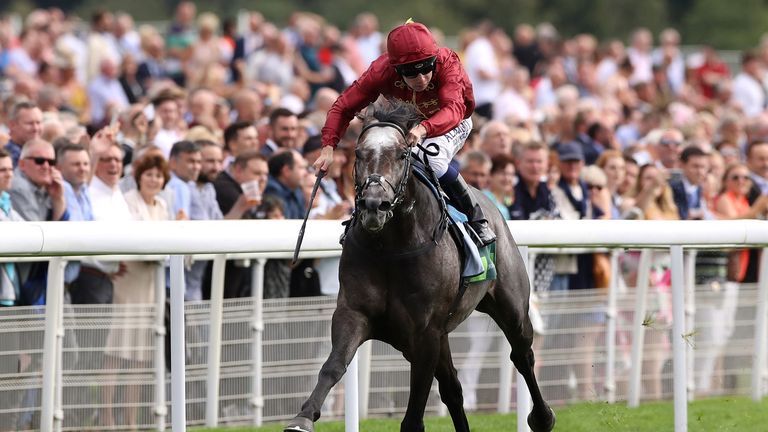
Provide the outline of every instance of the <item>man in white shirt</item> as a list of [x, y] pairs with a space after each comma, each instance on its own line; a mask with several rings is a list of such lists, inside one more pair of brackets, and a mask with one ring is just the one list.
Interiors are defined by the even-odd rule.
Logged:
[[169, 92], [163, 92], [153, 100], [156, 117], [161, 123], [160, 128], [154, 138], [154, 144], [161, 149], [166, 160], [169, 159], [172, 147], [177, 142], [183, 140], [185, 131], [181, 127], [182, 121], [181, 112], [177, 96]]
[[653, 62], [651, 52], [653, 41], [653, 37], [650, 31], [646, 28], [639, 28], [632, 33], [631, 45], [627, 50], [627, 55], [634, 69], [633, 74], [630, 79], [630, 84], [645, 82], [651, 82], [653, 79], [652, 68]]
[[379, 24], [376, 16], [368, 11], [360, 14], [356, 17], [354, 30], [356, 43], [363, 62], [366, 67], [372, 63], [377, 58], [381, 55], [381, 51], [383, 38], [381, 32], [378, 31]]
[[464, 65], [467, 73], [473, 86], [473, 90], [476, 104], [474, 112], [489, 119], [493, 116], [492, 110], [493, 102], [502, 90], [498, 60], [493, 46], [488, 37], [491, 29], [489, 28], [480, 29], [481, 33], [478, 37], [467, 46], [465, 53]]
[[753, 118], [759, 115], [764, 111], [766, 104], [766, 90], [761, 79], [763, 75], [763, 69], [760, 59], [753, 52], [745, 52], [742, 57], [742, 70], [734, 79], [732, 85], [732, 102], [739, 107], [748, 118]]
[[[92, 160], [95, 166], [94, 175], [89, 186], [94, 220], [99, 221], [131, 221], [132, 217], [122, 192], [119, 187], [119, 181], [121, 177], [123, 168], [123, 150], [106, 130], [102, 130], [95, 135], [91, 143]], [[70, 285], [70, 292], [73, 304], [108, 304], [112, 302], [113, 287], [111, 278], [120, 273], [123, 269], [119, 262], [113, 261], [97, 261], [90, 259], [84, 259], [81, 264], [81, 269], [78, 278]]]
[[661, 46], [652, 51], [653, 64], [664, 69], [671, 89], [676, 95], [680, 92], [684, 84], [685, 78], [685, 60], [683, 55], [679, 48], [680, 42], [680, 35], [678, 31], [672, 28], [667, 28], [660, 33], [659, 38]]

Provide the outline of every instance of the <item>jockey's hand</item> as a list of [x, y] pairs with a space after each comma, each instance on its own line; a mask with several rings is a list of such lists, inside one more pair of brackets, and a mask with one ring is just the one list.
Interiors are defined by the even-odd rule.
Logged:
[[411, 147], [415, 146], [423, 141], [426, 136], [427, 130], [423, 125], [419, 124], [411, 129], [406, 136], [406, 143]]
[[405, 136], [405, 143], [412, 147], [416, 145], [421, 143], [427, 135], [427, 129], [419, 123], [408, 131], [408, 135]]
[[334, 151], [333, 147], [329, 146], [322, 147], [321, 153], [313, 165], [317, 172], [323, 171], [327, 171], [333, 162], [334, 158]]

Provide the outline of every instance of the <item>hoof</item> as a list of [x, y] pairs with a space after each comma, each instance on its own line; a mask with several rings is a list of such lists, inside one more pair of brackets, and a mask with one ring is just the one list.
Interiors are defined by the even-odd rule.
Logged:
[[314, 432], [314, 427], [312, 421], [304, 417], [297, 416], [289, 422], [289, 423], [283, 431], [284, 432]]
[[556, 421], [556, 417], [554, 412], [551, 408], [547, 407], [547, 412], [537, 415], [536, 411], [532, 411], [527, 418], [527, 422], [532, 431], [537, 432], [550, 432], [554, 428]]

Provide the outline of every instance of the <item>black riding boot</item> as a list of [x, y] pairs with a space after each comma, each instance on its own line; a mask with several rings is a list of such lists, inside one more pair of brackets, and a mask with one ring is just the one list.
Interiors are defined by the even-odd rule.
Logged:
[[483, 246], [487, 246], [495, 241], [496, 237], [490, 227], [481, 207], [477, 202], [462, 177], [458, 176], [456, 180], [448, 184], [442, 184], [443, 189], [457, 208], [468, 217], [469, 223], [472, 228], [477, 234]]

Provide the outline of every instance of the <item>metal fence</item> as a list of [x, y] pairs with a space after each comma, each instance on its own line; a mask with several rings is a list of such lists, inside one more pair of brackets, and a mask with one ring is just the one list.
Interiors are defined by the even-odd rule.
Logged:
[[[156, 326], [158, 315], [166, 310], [149, 304], [126, 306], [66, 306], [63, 317], [64, 329], [61, 383], [57, 394], [62, 430], [94, 430], [157, 429], [156, 380], [156, 335], [164, 331]], [[543, 324], [536, 339], [537, 373], [545, 398], [556, 406], [579, 401], [607, 401], [607, 290], [538, 293], [536, 302]], [[262, 362], [263, 422], [282, 421], [293, 416], [315, 384], [318, 371], [330, 350], [330, 318], [335, 306], [334, 297], [265, 300]], [[757, 297], [755, 285], [707, 285], [697, 286], [694, 329], [689, 335], [689, 391], [695, 396], [749, 394]], [[43, 334], [45, 311], [43, 307], [0, 308], [0, 431], [39, 429]], [[219, 424], [253, 424], [255, 412], [254, 300], [249, 298], [224, 300], [218, 408]], [[475, 314], [451, 334], [452, 353], [464, 388], [467, 408], [474, 410], [498, 411], [501, 392], [511, 392], [512, 407], [516, 405], [514, 388], [499, 389], [501, 367], [509, 362], [507, 348], [496, 325], [484, 314]], [[399, 416], [404, 413], [408, 398], [409, 367], [397, 350], [375, 341], [361, 360], [361, 411], [370, 416]], [[646, 400], [672, 397], [671, 324], [664, 316], [665, 293], [651, 291], [648, 298], [649, 312], [645, 324], [642, 398]], [[205, 424], [208, 362], [210, 303], [186, 303], [186, 413], [188, 426]], [[616, 321], [615, 398], [627, 400], [633, 316], [636, 304], [633, 287], [618, 292]], [[341, 382], [331, 393], [323, 409], [323, 419], [341, 419], [344, 409], [343, 386]], [[427, 407], [427, 414], [444, 414], [435, 386]], [[166, 395], [170, 393], [168, 372], [162, 384]]]

